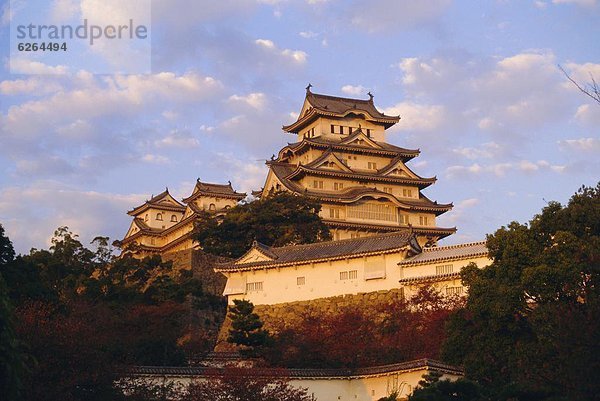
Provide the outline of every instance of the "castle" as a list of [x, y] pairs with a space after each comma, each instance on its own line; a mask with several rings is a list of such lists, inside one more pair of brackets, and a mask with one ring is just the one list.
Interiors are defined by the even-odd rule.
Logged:
[[[368, 100], [344, 98], [313, 93], [309, 84], [297, 121], [282, 128], [287, 133], [296, 135], [296, 141], [285, 146], [267, 162], [268, 172], [264, 187], [252, 194], [263, 198], [276, 191], [286, 191], [316, 200], [322, 205], [320, 216], [330, 228], [334, 240], [313, 244], [272, 247], [257, 242], [240, 258], [212, 265], [213, 270], [226, 278], [223, 293], [230, 304], [237, 299], [251, 300], [268, 330], [271, 321], [283, 321], [292, 327], [307, 306], [325, 312], [349, 305], [367, 310], [381, 303], [409, 296], [424, 284], [432, 285], [448, 297], [466, 293], [460, 279], [460, 269], [471, 262], [482, 268], [491, 262], [484, 242], [439, 246], [437, 241], [454, 233], [456, 228], [437, 227], [436, 217], [452, 209], [452, 205], [430, 200], [421, 192], [436, 181], [435, 177], [421, 178], [406, 165], [421, 152], [386, 143], [386, 130], [398, 122], [400, 117], [386, 115], [377, 110], [370, 92]], [[205, 183], [198, 180], [192, 194], [180, 202], [173, 198], [167, 190], [128, 212], [134, 218], [120, 246], [138, 258], [157, 253], [167, 257], [175, 252], [202, 248], [192, 238], [194, 223], [201, 212], [223, 214], [247, 196], [234, 190], [231, 185]], [[453, 379], [461, 376], [460, 369], [428, 360], [419, 360], [393, 365], [360, 369], [355, 372], [297, 368], [289, 377], [292, 384], [308, 388], [317, 399], [354, 399], [372, 401], [396, 391], [402, 400], [412, 393], [422, 374], [435, 371]], [[206, 368], [149, 368], [139, 370], [138, 375], [148, 380], [205, 380], [211, 377]], [[225, 341], [231, 321], [225, 320], [215, 350], [221, 352], [230, 350], [232, 346]]]
[[[411, 229], [421, 247], [433, 246], [440, 239], [454, 233], [457, 229], [436, 227], [436, 217], [452, 209], [452, 204], [442, 204], [427, 198], [421, 191], [436, 182], [436, 178], [421, 178], [407, 166], [408, 162], [419, 155], [419, 150], [401, 148], [386, 142], [385, 131], [399, 121], [399, 116], [388, 116], [377, 110], [370, 92], [368, 100], [344, 98], [313, 93], [309, 84], [298, 119], [292, 124], [283, 127], [284, 132], [296, 135], [296, 142], [287, 145], [267, 163], [269, 169], [263, 189], [253, 194], [262, 197], [273, 191], [287, 191], [317, 200], [322, 204], [321, 217], [331, 230], [334, 240], [348, 239]], [[127, 213], [134, 218], [121, 244], [123, 248], [141, 257], [154, 253], [162, 254], [198, 246], [190, 239], [194, 220], [200, 210], [216, 213], [223, 213], [246, 197], [245, 193], [237, 193], [230, 184], [212, 184], [198, 181], [191, 195], [180, 202], [173, 198], [167, 190]]]

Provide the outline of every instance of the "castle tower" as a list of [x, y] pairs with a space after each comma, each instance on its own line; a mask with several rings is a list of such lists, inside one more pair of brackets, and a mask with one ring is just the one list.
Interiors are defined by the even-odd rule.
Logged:
[[246, 197], [245, 193], [236, 192], [232, 187], [231, 183], [225, 184], [216, 184], [203, 182], [198, 179], [190, 196], [179, 202], [171, 196], [167, 190], [128, 212], [134, 218], [124, 238], [117, 243], [122, 250], [140, 258], [154, 254], [163, 254], [195, 248], [199, 245], [192, 238], [194, 223], [202, 211], [218, 214], [224, 213]]
[[297, 136], [297, 141], [289, 144], [279, 151], [278, 156], [267, 162], [269, 169], [262, 196], [266, 196], [271, 191], [288, 191], [319, 200], [322, 204], [321, 217], [329, 225], [335, 240], [385, 233], [412, 228], [421, 246], [432, 246], [439, 240], [455, 232], [455, 228], [444, 228], [436, 226], [436, 217], [452, 209], [452, 204], [439, 204], [427, 198], [421, 191], [436, 182], [436, 177], [428, 178], [420, 177], [407, 166], [408, 162], [419, 155], [419, 150], [405, 149], [386, 142], [385, 131], [399, 121], [400, 117], [386, 115], [377, 110], [370, 92], [368, 100], [344, 98], [313, 93], [308, 85], [306, 96], [297, 121], [284, 127], [283, 131]]

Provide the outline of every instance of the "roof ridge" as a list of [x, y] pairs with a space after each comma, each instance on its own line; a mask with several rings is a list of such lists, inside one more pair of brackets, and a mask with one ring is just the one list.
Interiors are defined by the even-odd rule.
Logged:
[[334, 240], [317, 242], [306, 244], [287, 245], [280, 247], [270, 247], [271, 250], [275, 249], [278, 250], [286, 248], [303, 248], [313, 246], [324, 246], [322, 247], [336, 246], [341, 243], [358, 242], [365, 240], [384, 237], [391, 237], [396, 236], [402, 234], [410, 234], [410, 230], [399, 230], [393, 232], [376, 235], [357, 238], [350, 238], [339, 240]]
[[356, 101], [364, 102], [366, 103], [370, 103], [371, 99], [363, 99], [349, 98], [338, 96], [333, 95], [323, 94], [312, 92], [308, 92], [310, 95], [318, 97], [323, 97], [328, 98], [334, 100]]
[[455, 244], [440, 246], [430, 248], [426, 248], [422, 251], [425, 252], [432, 252], [440, 250], [453, 249], [464, 248], [469, 246], [480, 245], [485, 245], [487, 241], [483, 240], [482, 241], [478, 241], [465, 243]]

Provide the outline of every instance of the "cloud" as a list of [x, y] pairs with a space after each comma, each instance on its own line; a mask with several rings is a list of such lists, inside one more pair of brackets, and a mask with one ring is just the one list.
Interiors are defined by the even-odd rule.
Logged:
[[146, 154], [140, 159], [143, 161], [147, 163], [154, 164], [167, 164], [171, 161], [166, 157], [161, 155], [151, 154]]
[[509, 172], [534, 173], [544, 171], [551, 171], [555, 173], [561, 173], [565, 172], [567, 167], [562, 165], [553, 165], [544, 160], [533, 162], [526, 160], [522, 160], [516, 163], [506, 162], [483, 165], [476, 163], [466, 166], [456, 165], [446, 168], [445, 172], [445, 176], [450, 179], [459, 178], [465, 178], [483, 175], [492, 175], [501, 178], [506, 176]]
[[30, 247], [43, 248], [50, 246], [50, 240], [55, 229], [60, 226], [67, 226], [74, 232], [79, 234], [84, 245], [88, 244], [93, 238], [99, 235], [107, 235], [114, 239], [121, 237], [127, 228], [131, 218], [124, 213], [134, 205], [141, 204], [147, 195], [132, 194], [102, 193], [91, 191], [82, 191], [62, 186], [53, 182], [40, 181], [27, 186], [11, 186], [0, 189], [0, 219], [17, 252], [24, 253], [28, 251]]
[[478, 148], [472, 147], [461, 147], [453, 149], [452, 148], [452, 152], [462, 157], [473, 160], [478, 159], [485, 158], [489, 159], [497, 157], [502, 150], [501, 146], [494, 142], [491, 142], [483, 144]]
[[69, 72], [69, 68], [67, 66], [63, 65], [50, 66], [41, 62], [28, 60], [22, 58], [16, 57], [11, 57], [9, 62], [10, 66], [11, 73], [16, 74], [30, 74], [34, 75], [65, 74]]
[[600, 152], [600, 139], [588, 137], [589, 138], [569, 139], [558, 141], [559, 147], [564, 150], [576, 151], [591, 152]]
[[187, 130], [172, 130], [168, 135], [154, 142], [157, 148], [180, 148], [185, 149], [192, 148], [196, 148], [200, 145], [200, 141], [196, 138]]
[[4, 95], [20, 95], [24, 94], [36, 96], [40, 96], [57, 92], [63, 89], [61, 84], [52, 80], [45, 80], [37, 76], [25, 79], [7, 80], [0, 82], [0, 92]]
[[586, 8], [594, 7], [598, 5], [598, 0], [552, 0], [553, 5], [554, 4], [574, 4], [583, 7], [588, 7]]
[[228, 100], [231, 104], [236, 105], [240, 105], [252, 108], [258, 110], [264, 110], [267, 102], [266, 95], [263, 93], [251, 93], [245, 96], [239, 95], [235, 95], [230, 96]]
[[402, 131], [435, 131], [442, 127], [448, 119], [448, 117], [445, 106], [441, 105], [432, 105], [422, 104], [406, 101], [384, 109], [384, 113], [388, 115], [399, 115], [401, 118], [400, 122], [392, 129]]
[[341, 91], [346, 94], [352, 96], [361, 96], [365, 94], [367, 90], [368, 89], [361, 85], [354, 86], [352, 85], [346, 85], [342, 86]]
[[445, 11], [451, 4], [452, 0], [433, 0], [425, 2], [415, 2], [407, 0], [357, 0], [352, 2], [348, 9], [347, 17], [354, 26], [369, 33], [374, 33], [397, 30], [402, 30], [425, 26], [434, 23]]
[[299, 64], [303, 64], [306, 62], [308, 55], [304, 51], [298, 50], [284, 49], [282, 50], [277, 47], [274, 42], [268, 39], [256, 39], [255, 42], [257, 46], [267, 52], [281, 56], [289, 61]]

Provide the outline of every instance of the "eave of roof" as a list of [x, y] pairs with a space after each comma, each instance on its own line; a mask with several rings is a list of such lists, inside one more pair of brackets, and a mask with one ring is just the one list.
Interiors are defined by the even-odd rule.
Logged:
[[467, 258], [488, 257], [488, 251], [485, 240], [477, 242], [443, 246], [439, 247], [426, 248], [420, 254], [399, 262], [399, 265], [405, 266], [420, 265], [445, 261], [458, 260]]
[[402, 156], [404, 161], [408, 161], [420, 154], [420, 150], [407, 149], [399, 147], [383, 142], [376, 142], [383, 147], [379, 149], [373, 147], [356, 145], [342, 144], [338, 142], [323, 140], [319, 140], [319, 138], [305, 138], [300, 142], [292, 143], [283, 148], [279, 153], [279, 158], [288, 149], [294, 152], [298, 152], [307, 148], [314, 147], [312, 148], [323, 149], [331, 148], [334, 150], [365, 154], [391, 156], [390, 157]]
[[[409, 372], [424, 369], [457, 375], [464, 375], [462, 367], [450, 365], [431, 359], [421, 359], [418, 360], [379, 366], [348, 369], [288, 369], [266, 368], [254, 368], [246, 370], [248, 377], [256, 377], [277, 378], [281, 377], [290, 378], [317, 379], [351, 379], [387, 375], [391, 373]], [[130, 368], [128, 372], [130, 376], [193, 377], [217, 377], [224, 376], [225, 368], [204, 367], [200, 366], [190, 367], [135, 366]]]
[[320, 116], [342, 118], [350, 114], [355, 114], [364, 115], [366, 120], [383, 124], [386, 129], [397, 123], [401, 118], [398, 116], [388, 116], [378, 111], [372, 102], [372, 98], [368, 100], [345, 98], [327, 95], [317, 94], [307, 91], [306, 100], [313, 107], [308, 112], [302, 116], [295, 122], [282, 128], [287, 132], [297, 133], [303, 127], [313, 121]]
[[253, 270], [258, 269], [276, 268], [327, 261], [361, 257], [377, 254], [384, 254], [396, 252], [403, 249], [413, 249], [417, 245], [412, 242], [414, 236], [410, 230], [399, 230], [395, 232], [374, 236], [336, 241], [331, 241], [309, 244], [288, 246], [275, 248], [268, 248], [269, 254], [277, 258], [263, 261], [244, 263], [240, 263], [253, 248], [235, 261], [215, 266], [215, 271], [224, 272]]

